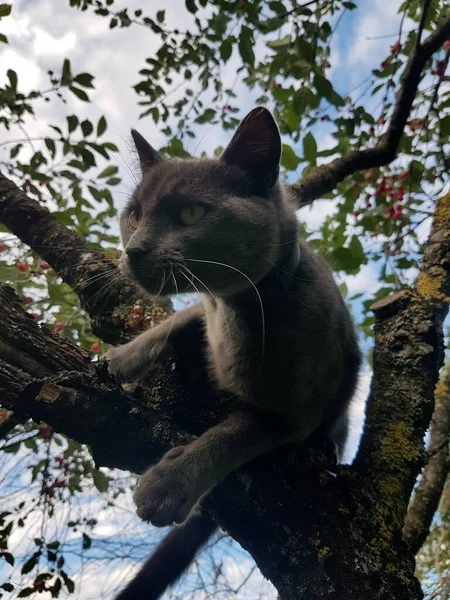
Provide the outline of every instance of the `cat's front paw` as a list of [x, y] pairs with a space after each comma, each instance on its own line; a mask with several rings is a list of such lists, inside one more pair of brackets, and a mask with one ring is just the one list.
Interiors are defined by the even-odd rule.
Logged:
[[199, 498], [193, 490], [193, 483], [189, 478], [189, 474], [183, 464], [186, 447], [180, 446], [172, 449], [163, 457], [159, 463], [149, 469], [140, 479], [133, 496], [137, 507], [137, 515], [145, 521], [151, 522], [154, 526], [161, 527], [184, 522]]
[[117, 377], [120, 381], [127, 382], [132, 382], [141, 378], [145, 373], [147, 365], [145, 359], [139, 349], [130, 344], [116, 347], [110, 347], [105, 356], [108, 363], [108, 370]]
[[138, 380], [145, 376], [150, 369], [152, 363], [166, 345], [166, 339], [152, 338], [149, 336], [145, 339], [138, 338], [130, 343], [115, 347], [111, 347], [106, 353], [105, 357], [108, 362], [108, 369], [112, 373], [120, 380], [124, 382], [133, 382]]

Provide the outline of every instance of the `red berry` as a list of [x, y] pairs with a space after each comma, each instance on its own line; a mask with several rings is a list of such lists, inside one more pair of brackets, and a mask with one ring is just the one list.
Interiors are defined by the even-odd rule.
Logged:
[[375, 231], [371, 231], [373, 232], [370, 232], [370, 237], [374, 237], [378, 235], [379, 234]]
[[15, 265], [18, 270], [22, 272], [25, 272], [29, 270], [29, 268], [28, 264], [24, 263], [19, 263]]
[[187, 45], [188, 41], [187, 39], [183, 39], [181, 43], [183, 45]]
[[91, 352], [96, 353], [98, 353], [100, 351], [101, 347], [99, 343], [93, 343], [91, 346]]
[[44, 424], [43, 424], [39, 426], [39, 436], [43, 439], [49, 439], [51, 436], [52, 430], [51, 426]]
[[391, 54], [396, 55], [394, 54], [398, 54], [402, 47], [401, 43], [399, 42], [398, 42], [392, 46], [391, 49]]
[[265, 87], [264, 90], [264, 92], [267, 92], [269, 88], [267, 87]]
[[380, 118], [378, 122], [378, 124], [383, 125], [386, 123], [386, 119], [384, 118]]
[[409, 177], [409, 173], [405, 171], [406, 172], [404, 172], [399, 175], [399, 179], [402, 180], [404, 180], [408, 178]]
[[384, 69], [385, 69], [387, 65], [387, 61], [383, 61], [381, 64], [381, 68]]
[[34, 300], [32, 297], [28, 296], [26, 296], [25, 299], [27, 303], [31, 304], [35, 301]]
[[369, 130], [369, 131], [372, 135], [375, 131], [375, 129], [372, 125]]
[[6, 250], [6, 246], [0, 243], [0, 252], [2, 252]]
[[40, 266], [41, 270], [47, 270], [51, 268], [49, 264], [46, 262], [41, 262]]
[[439, 77], [443, 77], [445, 73], [445, 61], [441, 60], [436, 62], [436, 73]]
[[36, 320], [38, 320], [40, 316], [38, 313], [31, 313], [31, 316]]
[[353, 216], [357, 217], [361, 214], [360, 211], [356, 210], [357, 211], [353, 211], [352, 214]]
[[445, 40], [443, 47], [446, 50], [450, 50], [450, 39], [446, 41]]
[[62, 330], [64, 327], [64, 323], [62, 322], [55, 322], [54, 327], [55, 330], [58, 331]]

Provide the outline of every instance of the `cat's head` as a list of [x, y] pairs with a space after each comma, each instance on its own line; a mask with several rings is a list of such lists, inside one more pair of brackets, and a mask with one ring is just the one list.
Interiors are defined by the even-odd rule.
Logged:
[[287, 236], [293, 243], [296, 230], [294, 212], [285, 199], [278, 180], [281, 145], [279, 132], [273, 117], [266, 109], [258, 108], [250, 112], [241, 123], [220, 159], [213, 160], [193, 159], [178, 161], [169, 161], [161, 157], [136, 130], [132, 133], [141, 164], [142, 180], [123, 212], [121, 216], [121, 234], [125, 250], [120, 261], [120, 267], [124, 275], [132, 279], [151, 294], [169, 294], [197, 290], [220, 296], [228, 296], [248, 288], [262, 279], [275, 265], [280, 257], [280, 248], [288, 250]]

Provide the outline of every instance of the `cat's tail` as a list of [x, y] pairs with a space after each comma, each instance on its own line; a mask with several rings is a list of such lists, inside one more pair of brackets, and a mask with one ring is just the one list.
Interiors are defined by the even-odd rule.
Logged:
[[208, 540], [217, 528], [217, 522], [199, 512], [194, 512], [186, 522], [180, 526], [173, 527], [169, 533], [160, 543], [138, 573], [121, 593], [117, 596], [115, 600], [156, 600], [172, 585], [176, 582], [193, 561], [198, 551]]

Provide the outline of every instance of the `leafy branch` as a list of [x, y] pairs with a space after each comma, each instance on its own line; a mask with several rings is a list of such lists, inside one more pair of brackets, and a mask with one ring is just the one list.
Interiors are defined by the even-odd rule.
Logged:
[[[432, 34], [422, 43], [417, 43], [413, 52], [402, 75], [395, 106], [386, 132], [379, 143], [375, 147], [351, 152], [344, 156], [336, 159], [327, 165], [319, 166], [304, 177], [297, 183], [290, 186], [291, 191], [296, 199], [299, 207], [310, 204], [316, 199], [330, 192], [342, 181], [348, 176], [358, 171], [382, 166], [390, 163], [395, 159], [402, 135], [415, 99], [423, 69], [431, 57], [444, 43], [450, 36], [450, 16], [448, 16]], [[422, 19], [417, 34], [417, 41], [421, 36], [424, 19]]]

